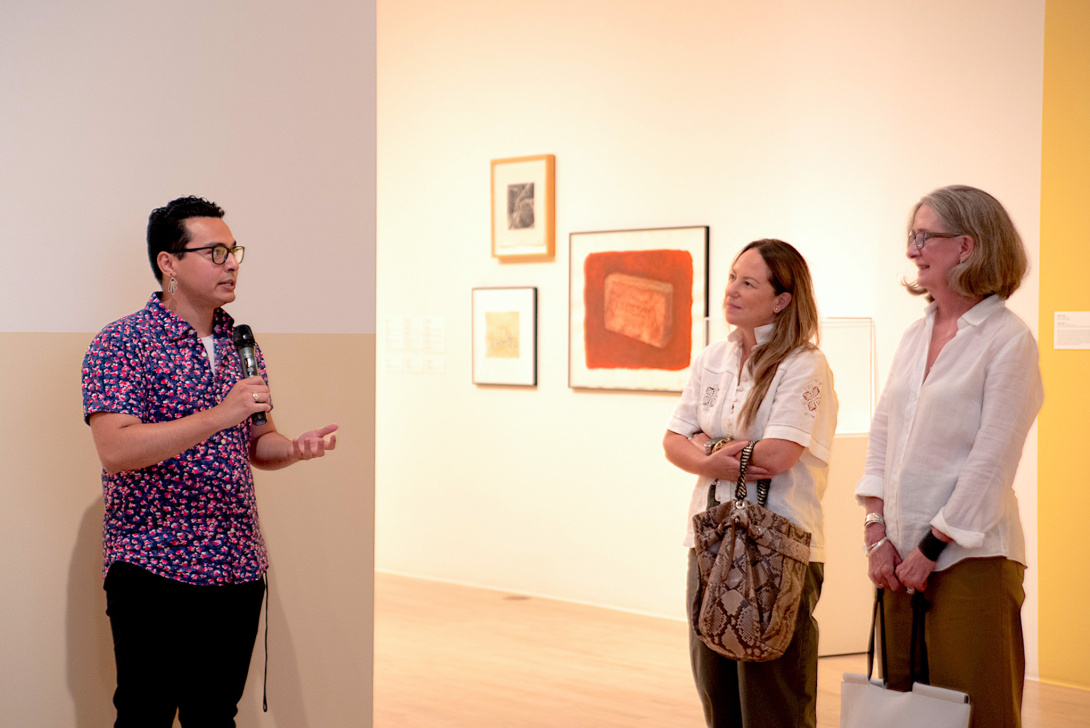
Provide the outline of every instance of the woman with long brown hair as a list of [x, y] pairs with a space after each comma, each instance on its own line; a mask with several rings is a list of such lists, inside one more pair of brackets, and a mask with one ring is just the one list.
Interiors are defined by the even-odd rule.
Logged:
[[[781, 240], [762, 239], [746, 245], [732, 263], [723, 304], [726, 321], [734, 328], [728, 337], [707, 347], [693, 363], [690, 379], [668, 425], [663, 444], [668, 461], [699, 477], [691, 500], [685, 545], [689, 547], [689, 599], [700, 582], [695, 562], [692, 516], [706, 509], [709, 489], [716, 486], [716, 499], [722, 503], [733, 497], [733, 485], [739, 477], [739, 453], [751, 441], [755, 441], [746, 480], [771, 479], [766, 507], [811, 533], [811, 555], [795, 631], [785, 655], [767, 662], [735, 662], [707, 648], [690, 625], [690, 651], [694, 676], [708, 726], [741, 728], [814, 726], [816, 722], [817, 626], [812, 616], [823, 582], [824, 541], [821, 501], [827, 482], [829, 454], [835, 430], [838, 407], [830, 370], [818, 346], [818, 312], [808, 266], [797, 250]], [[707, 445], [719, 437], [733, 440], [713, 453]], [[749, 489], [749, 499], [756, 498], [756, 489]]]

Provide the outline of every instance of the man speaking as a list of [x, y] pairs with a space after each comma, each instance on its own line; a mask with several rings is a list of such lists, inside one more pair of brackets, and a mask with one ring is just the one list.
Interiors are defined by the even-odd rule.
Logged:
[[[259, 621], [268, 561], [259, 523], [251, 468], [276, 469], [323, 455], [336, 446], [335, 424], [288, 439], [278, 432], [270, 412], [273, 407], [264, 361], [251, 336], [246, 369], [234, 344], [234, 323], [222, 307], [234, 300], [245, 249], [236, 243], [219, 206], [202, 198], [185, 197], [151, 211], [147, 232], [149, 262], [163, 290], [152, 295], [143, 309], [105, 327], [91, 343], [81, 370], [84, 410], [102, 466], [105, 506], [103, 574], [117, 669], [115, 728], [171, 728], [176, 713], [183, 726], [232, 726], [245, 685]], [[264, 425], [253, 419], [264, 412]]]

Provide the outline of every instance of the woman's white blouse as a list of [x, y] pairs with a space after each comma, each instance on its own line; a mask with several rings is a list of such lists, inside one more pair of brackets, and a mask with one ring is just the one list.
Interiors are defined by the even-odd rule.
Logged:
[[908, 328], [897, 350], [871, 426], [865, 471], [855, 490], [860, 500], [867, 496], [883, 498], [887, 534], [903, 559], [918, 543], [932, 525], [955, 540], [942, 552], [936, 568], [942, 570], [965, 558], [1003, 556], [1025, 565], [1025, 546], [1013, 481], [1027, 434], [1043, 402], [1043, 393], [1036, 342], [1026, 325], [1006, 308], [1004, 299], [993, 295], [980, 302], [958, 320], [956, 336], [944, 346], [925, 380], [924, 376], [936, 305], [929, 305], [925, 317]]
[[[832, 373], [819, 349], [796, 349], [780, 365], [750, 429], [742, 432], [738, 424], [747, 397], [755, 382], [746, 366], [739, 375], [741, 352], [741, 332], [735, 330], [726, 338], [710, 345], [694, 360], [689, 381], [668, 424], [668, 430], [690, 437], [701, 431], [714, 438], [731, 435], [736, 441], [774, 438], [792, 441], [804, 447], [803, 453], [796, 465], [772, 478], [767, 507], [811, 533], [811, 562], [824, 562], [823, 521], [821, 499], [827, 485], [829, 454], [835, 432], [838, 403], [833, 387]], [[684, 546], [693, 547], [692, 516], [705, 510], [710, 479], [701, 477], [693, 490]], [[716, 499], [723, 503], [734, 496], [734, 482], [720, 484], [716, 491]], [[771, 334], [773, 325], [756, 329], [757, 343], [765, 343]], [[746, 499], [756, 502], [756, 486], [751, 483]]]

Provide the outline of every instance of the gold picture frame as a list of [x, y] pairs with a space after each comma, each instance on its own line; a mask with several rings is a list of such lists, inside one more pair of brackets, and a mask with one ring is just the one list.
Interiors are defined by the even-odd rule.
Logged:
[[503, 262], [540, 262], [553, 260], [555, 247], [555, 156], [550, 154], [491, 160], [491, 172], [492, 256]]

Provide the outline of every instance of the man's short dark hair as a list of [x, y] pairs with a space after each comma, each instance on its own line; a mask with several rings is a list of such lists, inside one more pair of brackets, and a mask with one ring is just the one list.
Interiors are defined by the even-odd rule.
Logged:
[[162, 284], [163, 274], [158, 265], [157, 259], [160, 252], [166, 251], [182, 259], [185, 255], [184, 249], [191, 239], [184, 220], [195, 217], [208, 217], [223, 218], [224, 210], [215, 203], [200, 197], [188, 196], [173, 200], [163, 207], [154, 209], [150, 214], [147, 231], [148, 256], [153, 271], [158, 281]]

